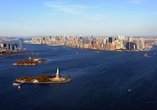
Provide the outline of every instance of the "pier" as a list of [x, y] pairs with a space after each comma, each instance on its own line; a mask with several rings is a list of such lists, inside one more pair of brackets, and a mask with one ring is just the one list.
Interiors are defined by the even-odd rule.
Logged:
[[71, 75], [69, 75], [64, 78], [72, 77], [71, 76]]

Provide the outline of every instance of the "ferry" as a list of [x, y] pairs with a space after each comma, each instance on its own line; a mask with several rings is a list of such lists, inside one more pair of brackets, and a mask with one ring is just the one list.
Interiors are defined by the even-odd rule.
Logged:
[[18, 86], [20, 84], [17, 83], [13, 83], [13, 85]]
[[147, 56], [147, 54], [144, 54], [144, 56]]

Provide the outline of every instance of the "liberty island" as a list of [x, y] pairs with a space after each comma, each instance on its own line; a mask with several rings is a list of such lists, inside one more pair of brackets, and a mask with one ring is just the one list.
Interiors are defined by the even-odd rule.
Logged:
[[38, 84], [42, 84], [57, 83], [64, 83], [72, 81], [71, 79], [67, 78], [69, 75], [66, 77], [60, 77], [59, 72], [59, 68], [58, 66], [56, 75], [41, 75], [38, 77], [23, 77], [15, 79], [15, 82], [17, 82], [21, 84], [27, 83]]

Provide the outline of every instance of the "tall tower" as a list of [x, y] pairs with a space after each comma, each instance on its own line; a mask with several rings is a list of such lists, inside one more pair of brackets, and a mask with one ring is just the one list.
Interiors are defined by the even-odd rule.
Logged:
[[109, 37], [109, 43], [112, 43], [112, 37]]
[[137, 49], [140, 49], [140, 45], [138, 44], [140, 44], [140, 40], [138, 38], [137, 40]]
[[73, 41], [74, 35], [73, 33], [71, 38]]
[[20, 38], [20, 51], [21, 51], [25, 50], [22, 48], [24, 47], [23, 44], [23, 38]]
[[140, 49], [144, 49], [144, 40], [145, 39], [141, 38], [140, 39], [139, 45]]

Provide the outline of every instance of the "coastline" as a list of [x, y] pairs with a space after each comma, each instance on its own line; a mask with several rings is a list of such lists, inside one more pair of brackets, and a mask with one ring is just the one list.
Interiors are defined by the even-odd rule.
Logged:
[[121, 49], [107, 50], [101, 49], [97, 49], [83, 48], [77, 48], [65, 45], [59, 45], [57, 46], [62, 46], [72, 48], [78, 49], [91, 50], [104, 51], [135, 51], [139, 52], [144, 51], [148, 51], [152, 49], [147, 50], [149, 49], [145, 50], [140, 50], [126, 49]]
[[10, 57], [17, 56], [21, 56], [34, 55], [41, 55], [38, 53], [34, 54], [36, 53], [20, 53], [16, 54], [18, 53], [14, 54], [15, 53], [11, 54], [13, 53], [9, 54], [1, 54], [0, 57]]
[[65, 83], [73, 81], [72, 80], [68, 78], [68, 80], [66, 81], [62, 81], [50, 82], [41, 82], [35, 83], [31, 82], [29, 83], [28, 81], [28, 84], [45, 84], [58, 83]]
[[[72, 80], [68, 78], [67, 79], [69, 80], [65, 81], [60, 81], [48, 82], [30, 82], [20, 83], [20, 85], [23, 84], [45, 84], [58, 83], [65, 83], [73, 81]], [[20, 82], [14, 81], [18, 83]]]

